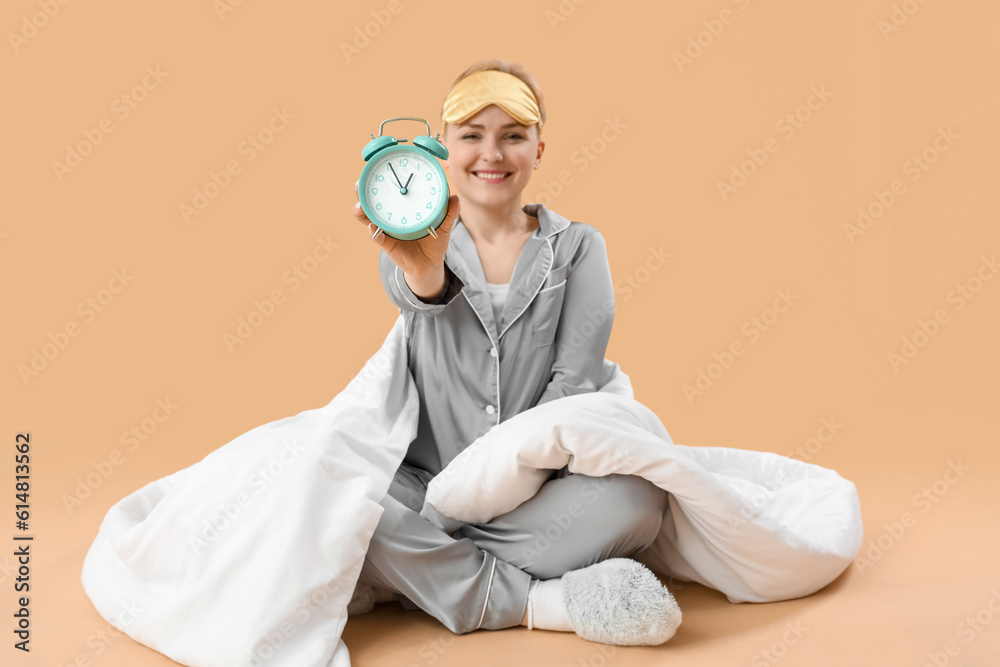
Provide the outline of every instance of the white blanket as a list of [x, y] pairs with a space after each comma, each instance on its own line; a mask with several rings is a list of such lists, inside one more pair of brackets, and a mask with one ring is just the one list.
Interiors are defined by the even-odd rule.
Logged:
[[[110, 508], [84, 561], [81, 583], [99, 613], [115, 627], [178, 662], [195, 667], [350, 667], [349, 653], [340, 636], [368, 544], [382, 512], [380, 501], [417, 430], [419, 396], [408, 367], [402, 314], [378, 351], [329, 405], [256, 427], [216, 450], [197, 463], [140, 488]], [[552, 470], [568, 465], [570, 471], [597, 476], [615, 473], [640, 475], [669, 491], [670, 500], [657, 541], [635, 557], [661, 575], [698, 582], [724, 592], [731, 601], [773, 601], [811, 594], [837, 577], [860, 549], [862, 524], [855, 485], [830, 470], [777, 455], [725, 448], [696, 448], [673, 444], [657, 416], [634, 399], [628, 376], [607, 359], [598, 392], [554, 400], [509, 419], [473, 443], [431, 481], [422, 515], [442, 527], [485, 522], [530, 498]]]

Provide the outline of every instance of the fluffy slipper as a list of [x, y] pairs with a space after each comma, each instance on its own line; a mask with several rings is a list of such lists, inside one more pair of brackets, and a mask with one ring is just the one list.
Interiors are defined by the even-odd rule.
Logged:
[[577, 635], [587, 640], [606, 644], [623, 645], [659, 645], [671, 639], [682, 620], [681, 611], [669, 590], [660, 583], [655, 574], [642, 564], [629, 558], [611, 558], [584, 568], [567, 572], [562, 577], [564, 589], [564, 600], [570, 624]]
[[353, 595], [347, 607], [348, 617], [365, 614], [373, 611], [375, 603], [394, 601], [398, 599], [398, 595], [392, 591], [376, 588], [359, 580], [356, 585]]

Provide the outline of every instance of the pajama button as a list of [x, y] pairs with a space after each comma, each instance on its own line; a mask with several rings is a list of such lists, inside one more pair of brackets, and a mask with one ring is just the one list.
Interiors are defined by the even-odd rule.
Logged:
[[486, 407], [486, 412], [491, 415], [495, 413], [495, 409], [493, 405], [489, 405], [487, 406]]
[[490, 351], [490, 355], [493, 357], [497, 357], [498, 355], [496, 348], [491, 348]]

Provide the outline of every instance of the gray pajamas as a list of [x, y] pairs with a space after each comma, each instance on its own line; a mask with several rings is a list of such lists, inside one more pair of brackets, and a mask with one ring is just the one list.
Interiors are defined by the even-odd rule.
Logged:
[[454, 224], [445, 260], [446, 286], [439, 297], [423, 301], [408, 288], [401, 272], [382, 250], [378, 265], [385, 292], [404, 316], [408, 346], [408, 365], [421, 397], [418, 431], [381, 504], [384, 510], [367, 552], [360, 580], [403, 594], [403, 607], [424, 609], [455, 633], [518, 626], [524, 613], [531, 578], [547, 579], [613, 557], [628, 556], [649, 546], [658, 534], [668, 494], [643, 478], [626, 475], [590, 477], [559, 470], [524, 504], [486, 524], [466, 525], [450, 536], [419, 515], [427, 485], [456, 455], [495, 425], [527, 409], [556, 398], [596, 390], [613, 322], [614, 292], [603, 236], [592, 226], [568, 220], [539, 204], [528, 204], [524, 211], [539, 218], [539, 226], [526, 242], [517, 261], [500, 321], [496, 323], [477, 249], [460, 218]]
[[668, 494], [640, 476], [624, 475], [594, 477], [558, 471], [527, 502], [485, 524], [468, 524], [450, 536], [419, 515], [429, 475], [402, 465], [380, 505], [385, 509], [369, 545], [360, 577], [361, 581], [402, 594], [405, 609], [423, 609], [459, 635], [481, 628], [498, 629], [519, 625], [525, 611], [531, 578], [549, 579], [609, 558], [628, 556], [650, 546], [659, 532]]

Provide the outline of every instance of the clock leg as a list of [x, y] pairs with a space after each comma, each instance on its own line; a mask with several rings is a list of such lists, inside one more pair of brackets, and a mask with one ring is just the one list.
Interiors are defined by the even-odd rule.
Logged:
[[434, 228], [430, 227], [427, 227], [428, 231], [430, 235], [437, 239], [438, 237]]
[[378, 226], [376, 232], [372, 235], [371, 240], [374, 240], [379, 234], [383, 232], [384, 231], [380, 228]]

